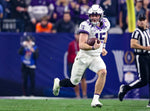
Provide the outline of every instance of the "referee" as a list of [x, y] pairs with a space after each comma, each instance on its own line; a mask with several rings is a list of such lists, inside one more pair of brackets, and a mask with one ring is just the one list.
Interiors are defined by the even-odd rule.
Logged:
[[[140, 88], [147, 85], [148, 84], [150, 85], [150, 35], [149, 35], [150, 33], [148, 28], [147, 27], [147, 21], [145, 15], [140, 14], [138, 18], [137, 25], [138, 26], [132, 34], [131, 40], [130, 43], [131, 48], [135, 49], [134, 50], [136, 61], [137, 70], [139, 75], [139, 79], [135, 81], [134, 82], [127, 85], [121, 85], [120, 88], [118, 96], [120, 101], [123, 101], [123, 99], [125, 95], [128, 91], [136, 88]], [[149, 98], [149, 102], [147, 106], [148, 107], [150, 107], [150, 100]], [[150, 87], [149, 88], [149, 93], [150, 91]]]

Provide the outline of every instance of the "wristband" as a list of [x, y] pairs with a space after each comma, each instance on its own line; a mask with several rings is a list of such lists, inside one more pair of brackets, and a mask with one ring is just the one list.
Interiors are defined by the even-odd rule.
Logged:
[[92, 50], [95, 50], [94, 46], [92, 46]]
[[106, 43], [103, 43], [103, 48], [106, 48]]

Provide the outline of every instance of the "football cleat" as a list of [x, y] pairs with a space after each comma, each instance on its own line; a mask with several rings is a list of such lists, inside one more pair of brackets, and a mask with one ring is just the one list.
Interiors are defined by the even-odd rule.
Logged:
[[59, 78], [55, 78], [54, 81], [53, 89], [53, 93], [56, 97], [57, 96], [59, 95], [60, 87], [59, 82], [60, 82]]
[[102, 107], [104, 105], [98, 101], [100, 100], [92, 100], [91, 107], [95, 108], [96, 107]]
[[126, 86], [125, 85], [121, 85], [120, 88], [118, 95], [119, 100], [122, 101], [123, 101], [123, 99], [126, 93], [127, 93]]
[[146, 107], [150, 108], [150, 100], [148, 104]]

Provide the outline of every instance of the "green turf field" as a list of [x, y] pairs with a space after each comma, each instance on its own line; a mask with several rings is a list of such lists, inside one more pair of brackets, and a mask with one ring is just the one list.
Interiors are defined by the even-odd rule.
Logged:
[[150, 111], [150, 108], [146, 108], [146, 106], [148, 102], [148, 100], [125, 100], [122, 102], [116, 99], [103, 99], [100, 101], [104, 104], [102, 108], [93, 108], [90, 106], [91, 100], [91, 99], [56, 99], [52, 99], [34, 100], [26, 100], [20, 99], [22, 100], [8, 99], [0, 99], [0, 111]]

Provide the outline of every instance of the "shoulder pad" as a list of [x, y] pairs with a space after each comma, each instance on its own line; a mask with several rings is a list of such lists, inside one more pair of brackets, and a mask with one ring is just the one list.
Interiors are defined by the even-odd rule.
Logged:
[[104, 30], [108, 31], [110, 28], [110, 23], [107, 18], [103, 18], [102, 20], [104, 25]]

